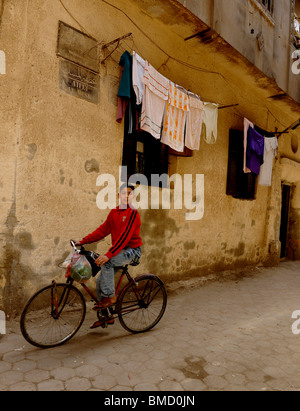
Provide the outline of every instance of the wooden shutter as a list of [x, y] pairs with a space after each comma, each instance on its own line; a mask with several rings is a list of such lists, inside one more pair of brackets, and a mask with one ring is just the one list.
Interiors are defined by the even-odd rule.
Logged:
[[229, 145], [228, 164], [227, 181], [227, 185], [226, 194], [234, 197], [238, 196], [239, 190], [239, 184], [240, 166], [243, 172], [243, 157], [241, 157], [241, 145], [243, 141], [243, 133], [239, 130], [235, 130], [231, 129], [229, 135]]
[[229, 149], [228, 162], [227, 185], [226, 194], [234, 197], [234, 198], [251, 200], [255, 199], [256, 186], [257, 176], [253, 173], [244, 173], [243, 169], [244, 165], [244, 138], [243, 131], [239, 130], [231, 129], [229, 135]]

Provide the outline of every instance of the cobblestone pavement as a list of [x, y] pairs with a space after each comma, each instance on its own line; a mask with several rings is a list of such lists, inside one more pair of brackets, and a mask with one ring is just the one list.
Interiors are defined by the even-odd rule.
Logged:
[[75, 390], [132, 391], [200, 391], [204, 390], [223, 391], [235, 390], [272, 391], [300, 390], [300, 337], [292, 333], [292, 313], [300, 308], [300, 262], [285, 262], [275, 268], [253, 268], [247, 277], [210, 283], [201, 287], [191, 283], [170, 294], [166, 315], [154, 330], [142, 335], [133, 335], [126, 332], [117, 321], [115, 325], [107, 329], [90, 330], [89, 326], [95, 321], [95, 313], [89, 312], [80, 331], [71, 341], [60, 347], [44, 350], [33, 347], [24, 340], [16, 323], [9, 322], [7, 335], [0, 337], [0, 391], [71, 391]]

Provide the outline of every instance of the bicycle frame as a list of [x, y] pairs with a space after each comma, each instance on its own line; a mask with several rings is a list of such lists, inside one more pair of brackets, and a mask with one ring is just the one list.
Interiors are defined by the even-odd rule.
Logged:
[[[128, 265], [121, 267], [123, 271], [117, 283], [115, 294], [118, 295], [121, 287], [122, 282], [125, 276], [126, 276], [129, 284], [133, 284], [134, 285], [133, 289], [138, 301], [139, 305], [140, 306], [144, 306], [144, 308], [150, 304], [150, 301], [145, 302], [145, 298], [144, 300], [145, 295], [140, 295], [140, 294], [139, 290], [135, 286], [136, 282], [134, 278], [132, 278], [128, 271]], [[85, 283], [81, 283], [81, 285], [84, 289], [89, 295], [96, 304], [99, 303], [99, 299], [97, 297], [88, 287]], [[74, 280], [70, 277], [68, 277], [67, 282], [68, 283], [73, 284]], [[71, 244], [74, 249], [78, 251], [75, 245], [75, 243], [71, 240]], [[118, 311], [118, 300], [116, 304], [116, 309], [115, 313], [119, 312]], [[152, 290], [151, 291], [147, 297], [149, 301]], [[139, 279], [143, 278], [143, 274], [142, 276], [138, 276], [137, 279]]]
[[[127, 277], [129, 283], [133, 283], [135, 281], [134, 280], [130, 275], [128, 271], [128, 266], [124, 266], [123, 269], [122, 273], [118, 281], [116, 288], [116, 295], [118, 295], [121, 287], [122, 282], [125, 276]], [[95, 303], [98, 303], [99, 301], [97, 297], [95, 295], [88, 287], [85, 283], [82, 283], [80, 284], [84, 289], [90, 296]], [[74, 280], [69, 277], [67, 281], [67, 283], [73, 284]]]

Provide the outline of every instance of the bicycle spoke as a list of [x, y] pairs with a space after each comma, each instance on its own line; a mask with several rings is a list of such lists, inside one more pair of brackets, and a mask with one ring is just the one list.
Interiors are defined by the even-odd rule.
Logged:
[[36, 294], [29, 302], [25, 308], [21, 318], [21, 329], [26, 340], [32, 344], [42, 348], [54, 346], [62, 344], [76, 334], [84, 319], [85, 315], [85, 302], [81, 294], [78, 289], [72, 286], [63, 284], [47, 287]]
[[129, 331], [137, 333], [146, 331], [154, 327], [159, 322], [165, 311], [167, 296], [162, 282], [155, 277], [151, 276], [145, 276], [144, 278], [140, 278], [133, 284], [124, 289], [123, 293], [120, 298], [121, 301], [119, 307], [119, 318], [122, 326]]

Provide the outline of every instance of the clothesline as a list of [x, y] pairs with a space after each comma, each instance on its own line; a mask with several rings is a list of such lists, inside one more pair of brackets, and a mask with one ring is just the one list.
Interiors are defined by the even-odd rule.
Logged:
[[[183, 156], [187, 148], [192, 151], [199, 150], [201, 136], [207, 144], [215, 144], [218, 136], [218, 109], [236, 106], [236, 104], [221, 107], [216, 103], [202, 102], [199, 96], [174, 83], [160, 73], [147, 61], [142, 58], [134, 50], [132, 55], [126, 50], [122, 55], [119, 63], [122, 68], [118, 97], [118, 116], [117, 121], [121, 122], [126, 111], [130, 113], [128, 120], [129, 126], [129, 135], [135, 130], [142, 130], [169, 147], [171, 151]], [[273, 159], [277, 152], [278, 142], [276, 137], [271, 135], [244, 118], [244, 173], [253, 173], [259, 176], [259, 185], [271, 186]], [[300, 125], [300, 121], [292, 125], [294, 126]]]
[[[220, 104], [201, 101], [200, 96], [173, 82], [161, 74], [146, 60], [133, 51], [133, 55], [127, 51], [122, 54], [119, 64], [123, 67], [118, 94], [118, 121], [121, 122], [126, 109], [130, 110], [131, 118], [129, 122], [129, 133], [133, 132], [134, 123], [136, 128], [147, 132], [155, 138], [179, 153], [184, 152], [185, 147], [191, 150], [199, 150], [201, 135], [207, 144], [215, 144], [217, 140], [218, 128], [218, 111]], [[138, 110], [138, 122], [134, 121]], [[225, 108], [230, 106], [222, 106]]]
[[[124, 116], [127, 103], [131, 100], [130, 109], [134, 110], [137, 105], [141, 109], [139, 113], [140, 123], [137, 128], [146, 131], [155, 138], [160, 140], [174, 150], [180, 153], [185, 152], [185, 147], [191, 150], [199, 150], [201, 136], [207, 144], [213, 144], [217, 142], [218, 120], [218, 110], [239, 106], [239, 103], [221, 106], [216, 103], [202, 102], [200, 96], [174, 83], [161, 74], [147, 61], [133, 51], [133, 56], [126, 50], [122, 55], [119, 63], [123, 68], [123, 74], [127, 83], [126, 93], [120, 92], [122, 77], [118, 97], [122, 101], [118, 101], [118, 121], [120, 122]], [[281, 132], [276, 131], [271, 133], [255, 125], [255, 129], [266, 139], [271, 139], [277, 135], [277, 138], [300, 125], [300, 120]], [[111, 45], [131, 35], [130, 33], [103, 46]], [[134, 119], [130, 123], [130, 134], [133, 130]]]
[[273, 161], [277, 154], [278, 144], [278, 140], [275, 136], [266, 138], [259, 133], [257, 129], [261, 130], [247, 119], [244, 117], [244, 164], [243, 169], [244, 173], [253, 173], [259, 176], [259, 184], [263, 186], [271, 186], [272, 179]]

